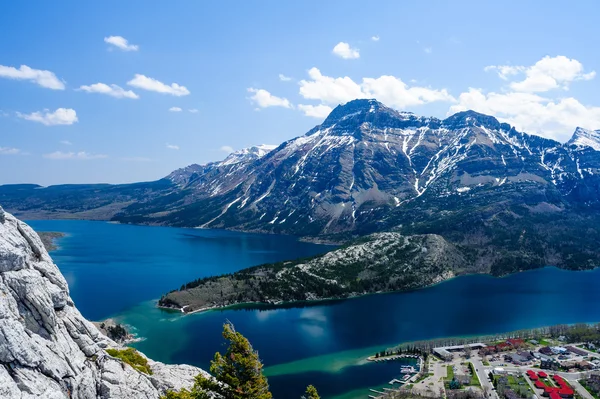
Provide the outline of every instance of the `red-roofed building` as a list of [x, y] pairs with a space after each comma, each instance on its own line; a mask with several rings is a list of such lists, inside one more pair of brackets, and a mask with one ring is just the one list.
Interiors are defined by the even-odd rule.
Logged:
[[507, 343], [515, 347], [521, 346], [525, 343], [523, 339], [509, 339], [508, 338]]
[[541, 378], [546, 378], [548, 377], [547, 373], [546, 373], [542, 371], [538, 373], [538, 376]]
[[511, 346], [510, 344], [506, 342], [503, 342], [496, 345], [496, 350], [500, 352], [500, 351], [507, 350], [511, 348]]
[[560, 395], [556, 392], [555, 393], [554, 391], [549, 394], [550, 399], [562, 399]]
[[557, 383], [564, 382], [563, 378], [559, 375], [555, 374], [553, 377], [553, 378]]
[[535, 383], [535, 386], [538, 388], [543, 389], [547, 386], [541, 381], [537, 380]]
[[563, 386], [565, 387], [561, 387], [561, 388], [558, 392], [561, 397], [565, 398], [569, 398], [573, 396], [574, 394], [574, 393], [573, 389], [572, 389], [567, 386]]

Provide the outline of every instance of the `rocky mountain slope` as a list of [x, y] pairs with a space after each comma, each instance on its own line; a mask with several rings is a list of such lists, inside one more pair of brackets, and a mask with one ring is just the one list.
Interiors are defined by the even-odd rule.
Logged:
[[512, 208], [526, 204], [537, 214], [551, 215], [557, 212], [585, 213], [600, 206], [600, 133], [579, 128], [566, 144], [519, 132], [492, 117], [470, 111], [458, 113], [443, 120], [395, 111], [374, 100], [355, 100], [335, 108], [325, 121], [304, 135], [285, 142], [277, 147], [255, 147], [232, 154], [223, 161], [183, 168], [156, 182], [114, 186], [0, 186], [0, 202], [8, 208], [27, 215], [38, 212], [55, 217], [69, 213], [84, 218], [103, 218], [123, 222], [284, 233], [305, 236], [355, 236], [388, 229], [398, 225], [408, 210], [432, 213], [440, 199], [447, 203], [446, 211], [468, 207], [489, 217], [489, 208]]
[[254, 302], [276, 303], [329, 298], [340, 298], [372, 292], [380, 292], [418, 288], [439, 282], [470, 270], [469, 260], [460, 250], [437, 235], [404, 236], [398, 233], [389, 232], [370, 235], [348, 246], [311, 259], [282, 262], [271, 265], [264, 265], [242, 270], [231, 275], [204, 278], [187, 284], [183, 289], [172, 292], [161, 298], [159, 306], [181, 308], [186, 312], [241, 303]]
[[192, 386], [195, 376], [205, 371], [186, 365], [167, 365], [149, 360], [152, 375], [141, 373], [118, 359], [107, 354], [106, 349], [121, 347], [103, 335], [80, 314], [69, 295], [69, 290], [66, 281], [52, 261], [36, 233], [29, 226], [0, 209], [0, 398], [45, 398], [50, 399], [75, 398], [79, 399], [114, 398], [157, 398], [168, 389], [178, 390]]

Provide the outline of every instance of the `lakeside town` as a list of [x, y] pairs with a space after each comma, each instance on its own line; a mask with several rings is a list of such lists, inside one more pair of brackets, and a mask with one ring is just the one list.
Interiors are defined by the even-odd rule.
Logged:
[[420, 342], [402, 345], [396, 348], [378, 353], [367, 360], [378, 362], [417, 358], [417, 368], [403, 366], [400, 372], [402, 376], [391, 380], [388, 387], [370, 390], [369, 397], [373, 399], [409, 397], [429, 397], [458, 399], [475, 398], [506, 399], [600, 399], [600, 325], [579, 324], [571, 326], [557, 326], [508, 334], [504, 337], [499, 336], [468, 339], [452, 339]]

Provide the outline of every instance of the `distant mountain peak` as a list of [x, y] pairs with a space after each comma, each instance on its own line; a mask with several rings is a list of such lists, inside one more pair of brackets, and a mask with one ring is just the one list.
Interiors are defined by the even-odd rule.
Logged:
[[468, 110], [466, 111], [458, 112], [443, 120], [443, 125], [453, 128], [458, 128], [472, 126], [483, 126], [487, 128], [499, 129], [503, 127], [510, 129], [509, 124], [502, 124], [493, 116], [482, 114], [472, 110]]
[[379, 112], [379, 111], [384, 110], [394, 111], [380, 102], [374, 99], [356, 99], [343, 104], [338, 105], [329, 115], [323, 123], [324, 126], [328, 126], [336, 123], [340, 121], [356, 115]]
[[566, 144], [571, 145], [583, 147], [588, 147], [592, 148], [597, 151], [600, 151], [600, 130], [596, 130], [596, 131], [583, 128], [577, 127], [572, 137]]
[[218, 163], [222, 166], [229, 165], [237, 163], [244, 161], [256, 160], [261, 158], [277, 147], [277, 145], [262, 144], [260, 145], [252, 146], [235, 151], [229, 154], [223, 161]]

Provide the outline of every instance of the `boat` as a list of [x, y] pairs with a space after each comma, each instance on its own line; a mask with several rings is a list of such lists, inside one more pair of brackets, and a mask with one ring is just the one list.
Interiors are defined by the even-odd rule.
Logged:
[[408, 374], [415, 373], [416, 371], [416, 369], [412, 366], [403, 366], [400, 371], [401, 371], [402, 374]]

